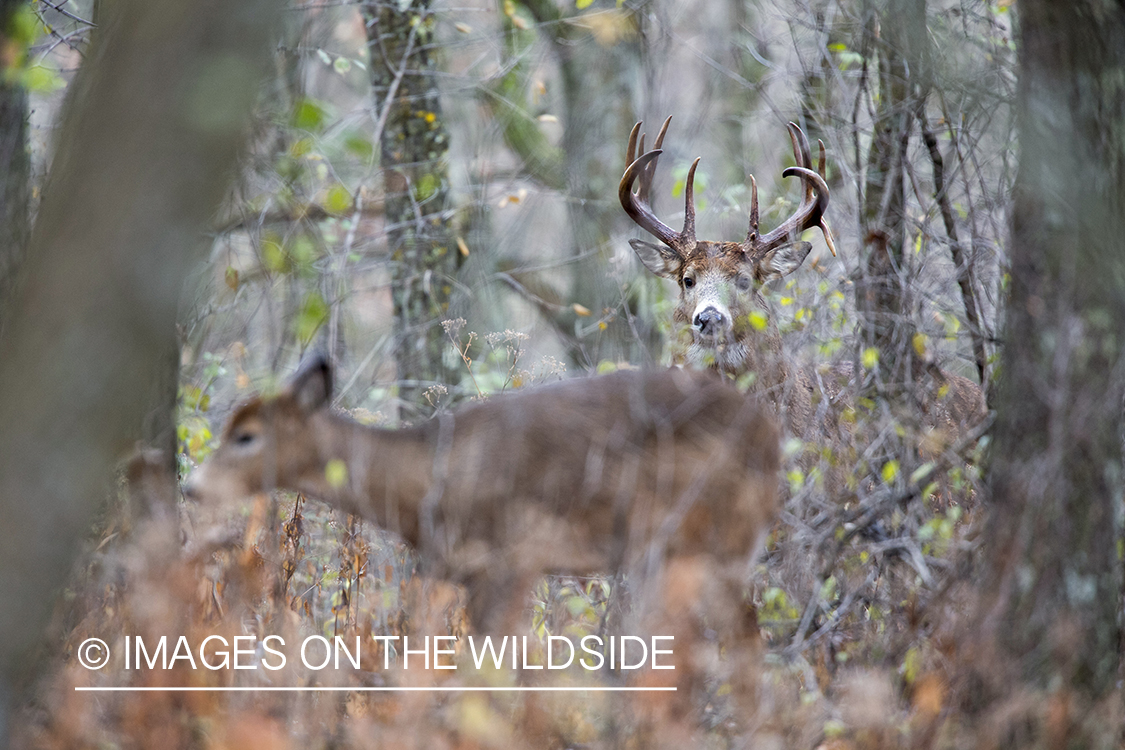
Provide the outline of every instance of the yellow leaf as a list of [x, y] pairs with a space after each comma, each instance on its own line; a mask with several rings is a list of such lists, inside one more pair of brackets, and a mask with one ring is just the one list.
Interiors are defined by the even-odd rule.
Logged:
[[577, 315], [581, 317], [587, 317], [591, 315], [591, 311], [587, 308], [582, 305], [577, 303], [572, 303], [572, 309], [575, 313]]
[[455, 25], [456, 30], [462, 33], [466, 34], [471, 33], [472, 29], [469, 25], [462, 22], [456, 22]]
[[329, 213], [340, 214], [348, 210], [352, 204], [352, 200], [351, 196], [345, 187], [341, 184], [337, 183], [329, 189], [325, 199], [325, 208]]
[[917, 332], [913, 336], [912, 341], [913, 347], [918, 356], [925, 357], [928, 343], [928, 337], [925, 333]]
[[872, 369], [877, 366], [879, 359], [879, 352], [877, 348], [873, 347], [865, 349], [861, 358], [863, 367], [867, 369]]
[[344, 486], [348, 480], [348, 472], [347, 467], [344, 461], [340, 459], [331, 459], [327, 464], [325, 470], [325, 478], [330, 487], [334, 489], [338, 489]]
[[765, 330], [768, 325], [768, 318], [764, 313], [757, 311], [751, 311], [747, 317], [750, 324], [757, 330]]
[[224, 279], [227, 286], [233, 291], [237, 291], [239, 284], [239, 275], [237, 270], [232, 267], [228, 266], [225, 272], [225, 277]]
[[470, 253], [469, 249], [463, 238], [462, 239], [459, 235], [456, 239], [457, 244], [460, 254], [464, 257], [468, 257]]
[[899, 473], [899, 462], [896, 460], [891, 460], [884, 465], [881, 471], [881, 475], [884, 481], [889, 484], [895, 480]]

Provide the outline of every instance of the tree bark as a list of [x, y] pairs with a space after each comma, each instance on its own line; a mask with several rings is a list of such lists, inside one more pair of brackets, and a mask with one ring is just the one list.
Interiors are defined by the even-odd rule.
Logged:
[[998, 399], [995, 457], [990, 476], [994, 510], [990, 523], [989, 588], [984, 597], [986, 630], [1025, 682], [1041, 687], [1052, 685], [1095, 699], [1113, 689], [1120, 667], [1121, 564], [1117, 552], [1121, 531], [1123, 356], [1125, 321], [1125, 94], [1125, 10], [1120, 3], [1097, 0], [1066, 2], [1021, 0], [1018, 114], [1021, 130], [1021, 159], [1016, 185], [1011, 249], [1011, 293]]
[[895, 391], [897, 386], [906, 383], [912, 371], [911, 343], [914, 330], [905, 255], [908, 238], [906, 215], [905, 173], [908, 145], [914, 129], [914, 113], [927, 94], [925, 67], [927, 62], [926, 0], [885, 0], [878, 9], [867, 7], [865, 36], [878, 51], [878, 109], [868, 158], [864, 199], [861, 214], [866, 256], [862, 262], [863, 278], [856, 291], [864, 345], [878, 349], [880, 384]]
[[[7, 310], [16, 287], [17, 275], [24, 258], [30, 221], [30, 161], [27, 126], [29, 113], [27, 92], [16, 71], [10, 68], [11, 55], [0, 56], [0, 332], [4, 329], [7, 319]], [[0, 49], [26, 48], [26, 40], [10, 38], [11, 18], [23, 3], [18, 0], [0, 0]]]
[[461, 373], [460, 363], [446, 365], [450, 344], [440, 323], [447, 318], [462, 257], [457, 246], [449, 204], [450, 190], [447, 159], [449, 144], [436, 76], [437, 59], [433, 53], [433, 26], [436, 20], [429, 0], [413, 0], [407, 3], [364, 3], [363, 10], [367, 27], [375, 100], [388, 109], [381, 135], [381, 154], [386, 196], [387, 245], [393, 263], [392, 289], [400, 397], [404, 404], [422, 405], [424, 391], [432, 384], [458, 385]]
[[277, 0], [196, 0], [105, 0], [85, 64], [73, 84], [51, 173], [30, 242], [26, 270], [9, 325], [0, 338], [0, 515], [4, 520], [0, 549], [0, 633], [0, 694], [21, 687], [34, 672], [35, 654], [58, 589], [65, 580], [96, 507], [106, 495], [116, 464], [135, 440], [176, 356], [175, 321], [183, 277], [206, 249], [205, 233], [232, 177], [261, 78], [267, 70], [281, 5]]

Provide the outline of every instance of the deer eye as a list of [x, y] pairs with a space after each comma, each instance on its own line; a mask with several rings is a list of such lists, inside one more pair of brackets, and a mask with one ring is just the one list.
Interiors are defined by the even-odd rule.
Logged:
[[739, 290], [744, 292], [750, 289], [751, 284], [751, 280], [749, 276], [743, 275], [739, 275], [736, 281], [736, 285]]
[[684, 276], [682, 283], [684, 288], [688, 289], [692, 288], [695, 284], [694, 278], [689, 276]]
[[256, 434], [246, 431], [248, 432], [241, 432], [234, 436], [233, 442], [237, 445], [244, 446], [251, 444], [256, 438]]

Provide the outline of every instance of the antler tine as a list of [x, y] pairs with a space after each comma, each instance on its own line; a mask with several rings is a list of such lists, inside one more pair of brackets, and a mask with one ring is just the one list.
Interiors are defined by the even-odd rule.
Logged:
[[648, 164], [659, 157], [662, 151], [651, 151], [640, 156], [628, 166], [619, 185], [619, 198], [623, 208], [633, 221], [645, 230], [670, 247], [679, 249], [682, 237], [658, 219], [652, 211], [648, 203], [640, 201], [632, 191], [633, 183], [644, 170]]
[[694, 187], [694, 176], [701, 157], [697, 157], [692, 164], [688, 173], [685, 184], [685, 216], [684, 227], [681, 234], [685, 238], [690, 238], [692, 244], [694, 244], [695, 236], [695, 230]]
[[[651, 209], [649, 197], [657, 160], [663, 152], [661, 148], [671, 117], [667, 117], [655, 141], [653, 150], [644, 153], [644, 135], [639, 133], [642, 123], [637, 123], [631, 131], [627, 151], [628, 165], [619, 184], [619, 199], [624, 210], [640, 227], [680, 253], [685, 253], [695, 245], [695, 218], [693, 196], [693, 183], [698, 157], [689, 171], [685, 189], [685, 217], [684, 230], [676, 232], [659, 220]], [[639, 182], [637, 194], [633, 192], [633, 182]], [[642, 153], [634, 159], [637, 152], [638, 140]]]
[[[640, 173], [638, 177], [638, 190], [637, 195], [639, 200], [643, 203], [650, 204], [649, 198], [654, 174], [655, 166], [659, 158], [654, 158]], [[645, 146], [645, 140], [646, 134], [642, 132], [640, 136], [639, 145], [639, 153], [643, 154], [646, 153]], [[659, 147], [652, 149], [655, 151], [659, 151]]]
[[[639, 182], [638, 198], [644, 203], [649, 204], [650, 202], [649, 198], [655, 174], [657, 163], [655, 158], [640, 175]], [[668, 115], [662, 126], [653, 145], [653, 151], [662, 151], [662, 144], [672, 117]], [[641, 153], [644, 153], [644, 133], [641, 134], [640, 149]]]
[[[636, 149], [642, 121], [635, 124], [630, 133], [627, 146], [626, 163], [628, 165], [634, 163], [636, 156]], [[641, 142], [643, 152], [643, 139]]]
[[746, 241], [744, 247], [752, 247], [758, 237], [759, 219], [758, 192], [755, 177], [750, 174], [751, 190], [751, 202], [749, 220], [749, 227]]
[[[794, 214], [772, 231], [762, 237], [755, 251], [763, 252], [789, 241], [796, 235], [813, 226], [824, 228], [823, 215], [829, 203], [829, 192], [826, 182], [816, 171], [803, 167], [790, 167], [783, 170], [782, 177], [799, 176], [815, 189], [816, 199], [812, 201], [803, 201]], [[830, 250], [835, 246], [829, 241]]]
[[[806, 136], [799, 126], [789, 121], [787, 127], [792, 143], [796, 166], [808, 169], [812, 169], [812, 163], [809, 143]], [[807, 203], [813, 200], [813, 189], [811, 184], [803, 181], [804, 191], [801, 203]]]

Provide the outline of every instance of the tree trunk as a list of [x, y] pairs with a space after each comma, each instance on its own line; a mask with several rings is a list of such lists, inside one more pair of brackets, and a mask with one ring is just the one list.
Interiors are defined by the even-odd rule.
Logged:
[[406, 3], [365, 3], [363, 8], [368, 34], [374, 95], [378, 107], [388, 107], [381, 136], [381, 152], [386, 198], [385, 208], [388, 248], [393, 263], [392, 288], [400, 396], [404, 404], [422, 405], [424, 391], [433, 384], [458, 385], [462, 364], [446, 364], [450, 346], [441, 323], [447, 318], [461, 260], [449, 210], [449, 183], [447, 159], [449, 138], [442, 112], [433, 51], [433, 27], [436, 21], [428, 0], [414, 0]]
[[1113, 688], [1120, 668], [1121, 563], [1118, 556], [1122, 483], [1122, 375], [1125, 322], [1125, 50], [1125, 12], [1120, 3], [1097, 0], [1066, 2], [1021, 0], [1018, 112], [1021, 129], [1021, 161], [1016, 185], [1011, 254], [1011, 294], [998, 400], [995, 456], [990, 477], [994, 506], [990, 532], [990, 580], [995, 582], [985, 597], [985, 620], [1001, 654], [1018, 664], [1020, 678], [1042, 688], [1051, 685], [1095, 699]]
[[879, 385], [896, 392], [912, 373], [911, 343], [914, 331], [905, 254], [908, 238], [906, 217], [905, 165], [919, 100], [925, 100], [926, 28], [926, 0], [885, 0], [877, 11], [867, 8], [865, 36], [878, 50], [878, 108], [868, 159], [864, 200], [861, 211], [866, 257], [862, 262], [863, 278], [856, 291], [864, 344], [879, 351]]
[[[17, 73], [8, 66], [12, 55], [0, 55], [0, 332], [5, 327], [7, 320], [6, 310], [16, 287], [17, 275], [24, 258], [30, 219], [30, 162], [27, 127], [29, 113], [27, 92]], [[8, 32], [12, 16], [24, 3], [15, 0], [0, 0], [0, 49], [26, 48], [27, 40], [9, 39]]]
[[162, 390], [176, 349], [175, 320], [184, 275], [206, 247], [206, 233], [233, 174], [261, 77], [266, 72], [282, 3], [272, 0], [233, 3], [222, 0], [106, 0], [87, 60], [72, 86], [49, 181], [30, 242], [26, 269], [9, 324], [0, 337], [0, 517], [4, 518], [0, 556], [0, 697], [33, 674], [34, 655], [57, 592], [65, 580], [97, 506], [105, 497], [117, 462], [129, 450], [153, 404], [145, 397]]
[[569, 307], [555, 316], [554, 325], [561, 331], [573, 331], [571, 358], [579, 368], [590, 367], [603, 360], [643, 362], [655, 359], [657, 337], [639, 332], [629, 320], [637, 305], [623, 285], [608, 272], [613, 251], [610, 241], [614, 228], [623, 226], [626, 219], [616, 199], [605, 200], [614, 194], [625, 166], [621, 156], [627, 135], [635, 120], [632, 104], [632, 88], [640, 47], [627, 39], [605, 45], [573, 20], [582, 17], [573, 4], [560, 5], [550, 0], [524, 0], [524, 4], [550, 45], [560, 68], [563, 103], [562, 175], [568, 199], [566, 204], [571, 237], [571, 253], [578, 261], [573, 264], [568, 299], [592, 310], [593, 317], [579, 317]]

